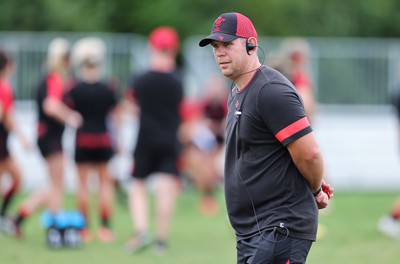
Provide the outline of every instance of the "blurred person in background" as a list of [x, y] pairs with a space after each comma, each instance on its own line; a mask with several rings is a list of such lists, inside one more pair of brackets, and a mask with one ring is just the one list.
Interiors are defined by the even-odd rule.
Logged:
[[[387, 214], [383, 215], [378, 221], [378, 230], [385, 235], [391, 238], [396, 240], [400, 240], [400, 196], [392, 204], [390, 209]], [[394, 107], [396, 113], [396, 117], [398, 124], [398, 140], [400, 140], [400, 91], [396, 91], [392, 96], [392, 104]]]
[[215, 20], [210, 35], [198, 42], [201, 47], [211, 44], [215, 60], [222, 73], [235, 84], [228, 98], [228, 110], [226, 128], [226, 138], [225, 173], [224, 177], [226, 202], [229, 219], [236, 234], [237, 250], [237, 263], [305, 263], [312, 244], [316, 239], [318, 219], [318, 210], [327, 207], [330, 199], [333, 195], [333, 189], [323, 181], [324, 171], [323, 157], [305, 112], [300, 95], [290, 81], [277, 71], [260, 63], [257, 55], [258, 43], [258, 35], [251, 21], [240, 13], [224, 13]]
[[171, 222], [180, 185], [178, 162], [180, 154], [180, 143], [178, 137], [178, 129], [181, 124], [180, 107], [183, 97], [183, 85], [180, 77], [176, 70], [176, 59], [179, 49], [179, 38], [176, 30], [170, 27], [158, 27], [149, 34], [150, 62], [150, 69], [134, 77], [131, 87], [127, 96], [130, 101], [136, 104], [138, 108], [140, 128], [138, 134], [136, 147], [134, 151], [134, 163], [132, 171], [133, 178], [129, 190], [129, 205], [135, 233], [126, 244], [128, 250], [136, 252], [151, 244], [149, 229], [149, 201], [147, 187], [147, 181], [152, 174], [152, 183], [155, 193], [155, 220], [156, 230], [154, 248], [161, 252], [167, 249], [167, 241]]
[[[282, 42], [280, 53], [281, 57], [281, 64], [276, 64], [276, 69], [284, 74], [293, 84], [299, 92], [303, 101], [304, 108], [308, 119], [311, 124], [313, 124], [317, 106], [310, 74], [310, 53], [311, 51], [310, 46], [307, 40], [303, 38], [288, 38]], [[324, 234], [326, 229], [325, 225], [318, 224], [318, 231], [317, 238], [321, 238]], [[320, 213], [327, 213], [334, 207], [331, 201], [330, 207], [326, 210], [320, 211]], [[325, 179], [330, 179], [327, 171], [325, 174]]]
[[279, 69], [293, 84], [299, 92], [302, 98], [306, 114], [309, 121], [311, 122], [313, 121], [316, 105], [311, 79], [309, 73], [309, 67], [310, 47], [308, 43], [305, 39], [299, 38], [288, 38], [282, 43], [281, 52], [283, 59], [282, 64]]
[[101, 222], [101, 226], [97, 233], [99, 240], [106, 243], [114, 241], [114, 236], [110, 224], [110, 220], [112, 212], [114, 199], [114, 191], [113, 180], [109, 168], [109, 161], [114, 154], [114, 145], [111, 133], [108, 129], [107, 123], [116, 119], [115, 112], [117, 102], [115, 91], [107, 84], [102, 79], [102, 72], [104, 64], [104, 58], [106, 49], [105, 45], [101, 39], [88, 37], [80, 40], [73, 47], [72, 58], [78, 57], [76, 62], [77, 70], [77, 82], [66, 95], [66, 103], [83, 117], [83, 123], [77, 130], [75, 140], [75, 153], [74, 157], [77, 167], [79, 179], [77, 193], [77, 201], [78, 207], [85, 219], [86, 226], [82, 231], [82, 237], [85, 242], [90, 242], [92, 239], [89, 222], [90, 219], [89, 214], [90, 209], [89, 205], [90, 191], [89, 189], [90, 177], [93, 172], [97, 177], [99, 184], [99, 215]]
[[214, 196], [216, 191], [221, 184], [223, 179], [223, 160], [224, 140], [225, 118], [227, 110], [226, 104], [228, 93], [225, 80], [218, 76], [212, 76], [209, 82], [205, 88], [205, 93], [200, 100], [186, 100], [182, 108], [184, 121], [180, 130], [180, 138], [183, 144], [182, 161], [182, 171], [194, 184], [201, 193], [202, 198], [199, 204], [199, 210], [205, 215], [213, 215], [218, 212], [219, 206]]
[[70, 64], [69, 62], [70, 48], [70, 43], [66, 40], [62, 38], [55, 38], [50, 43], [47, 51], [46, 72], [39, 84], [36, 98], [38, 109], [37, 142], [40, 152], [46, 163], [50, 180], [49, 186], [43, 190], [39, 190], [34, 193], [23, 201], [19, 208], [18, 214], [15, 220], [17, 233], [21, 234], [21, 226], [28, 216], [38, 209], [44, 206], [50, 211], [53, 216], [57, 215], [63, 208], [64, 189], [64, 158], [62, 142], [62, 136], [66, 124], [77, 129], [82, 123], [82, 118], [79, 113], [71, 109], [64, 103], [63, 99], [66, 88], [68, 84]]
[[[82, 81], [81, 77], [82, 73], [80, 70], [82, 65], [83, 59], [88, 57], [97, 59], [101, 63], [96, 67], [99, 75], [99, 81], [105, 85], [113, 91], [113, 95], [118, 101], [119, 89], [119, 80], [114, 76], [109, 76], [105, 77], [105, 72], [108, 67], [105, 61], [106, 51], [106, 47], [102, 40], [94, 37], [86, 37], [76, 42], [71, 55], [71, 63], [73, 68], [75, 78]], [[109, 172], [111, 175], [114, 187], [114, 191], [116, 192], [118, 200], [124, 200], [121, 202], [126, 203], [126, 192], [124, 188], [125, 184], [124, 179], [120, 178], [124, 172], [121, 168], [121, 161], [124, 150], [124, 146], [120, 144], [122, 116], [122, 112], [120, 110], [126, 105], [122, 103], [113, 108], [113, 110], [106, 116], [106, 124], [108, 132], [111, 137], [113, 156], [108, 162]]]
[[265, 65], [266, 65], [282, 73], [283, 73], [282, 66], [283, 68], [283, 55], [281, 54], [281, 50], [270, 50], [267, 55]]
[[31, 143], [26, 138], [16, 125], [13, 110], [14, 104], [13, 93], [13, 89], [10, 82], [10, 78], [13, 76], [15, 66], [11, 56], [4, 51], [0, 49], [0, 114], [1, 112], [0, 121], [0, 179], [6, 175], [9, 175], [9, 184], [8, 188], [4, 188], [4, 194], [2, 194], [2, 201], [0, 209], [0, 229], [6, 232], [9, 232], [8, 228], [12, 228], [12, 222], [7, 214], [13, 199], [19, 190], [21, 183], [21, 173], [17, 163], [12, 156], [8, 147], [8, 139], [10, 133], [15, 133], [25, 149], [27, 150], [31, 149]]

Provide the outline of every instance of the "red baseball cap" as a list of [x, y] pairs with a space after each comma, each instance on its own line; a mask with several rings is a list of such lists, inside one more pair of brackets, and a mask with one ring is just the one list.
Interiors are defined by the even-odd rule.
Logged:
[[157, 50], [161, 50], [172, 51], [177, 52], [179, 49], [179, 39], [178, 34], [174, 28], [165, 26], [164, 26], [154, 29], [150, 34], [149, 39], [149, 43], [151, 47]]
[[258, 36], [256, 31], [250, 19], [243, 15], [235, 12], [225, 13], [219, 16], [215, 21], [211, 30], [211, 34], [203, 39], [199, 42], [199, 46], [203, 47], [209, 44], [214, 40], [223, 42], [227, 42], [232, 41], [240, 37], [248, 39], [248, 38], [253, 37], [257, 38]]

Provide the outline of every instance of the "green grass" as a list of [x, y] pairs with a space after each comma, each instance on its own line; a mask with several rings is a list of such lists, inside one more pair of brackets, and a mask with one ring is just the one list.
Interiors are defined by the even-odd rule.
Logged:
[[308, 263], [317, 263], [332, 264], [340, 263], [363, 264], [389, 263], [392, 264], [400, 263], [400, 243], [394, 241], [380, 234], [377, 229], [377, 222], [380, 216], [388, 212], [392, 205], [398, 194], [388, 193], [336, 193], [330, 210], [321, 214], [320, 221], [321, 225], [325, 227], [326, 231], [313, 247], [308, 259]]
[[[116, 203], [115, 216], [113, 223], [117, 238], [116, 242], [112, 244], [102, 244], [96, 241], [79, 249], [49, 250], [44, 243], [44, 231], [40, 226], [40, 213], [36, 214], [25, 223], [25, 240], [21, 242], [0, 235], [0, 264], [7, 264], [27, 263], [32, 264], [52, 263], [69, 264], [91, 263], [102, 264], [137, 263], [144, 264], [165, 263], [200, 264], [209, 263], [213, 264], [236, 263], [235, 239], [226, 215], [222, 191], [218, 196], [221, 208], [220, 213], [212, 217], [203, 216], [198, 211], [197, 204], [199, 197], [197, 193], [187, 190], [180, 195], [170, 235], [169, 251], [162, 255], [157, 255], [151, 248], [147, 250], [134, 255], [124, 251], [124, 243], [132, 232], [127, 205], [123, 202]], [[399, 263], [400, 255], [399, 244], [381, 235], [376, 228], [378, 218], [388, 210], [396, 197], [394, 193], [336, 193], [331, 208], [320, 215], [320, 222], [325, 232], [320, 232], [321, 236], [311, 249], [307, 263], [341, 264], [346, 263], [356, 264]], [[92, 217], [93, 226], [97, 224], [94, 203]], [[69, 196], [68, 203], [72, 209], [73, 198]]]

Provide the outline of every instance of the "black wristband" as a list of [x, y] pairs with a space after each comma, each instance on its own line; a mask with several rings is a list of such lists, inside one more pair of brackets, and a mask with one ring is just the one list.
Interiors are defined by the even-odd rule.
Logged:
[[317, 191], [313, 193], [314, 197], [318, 196], [321, 192], [322, 190], [322, 185]]

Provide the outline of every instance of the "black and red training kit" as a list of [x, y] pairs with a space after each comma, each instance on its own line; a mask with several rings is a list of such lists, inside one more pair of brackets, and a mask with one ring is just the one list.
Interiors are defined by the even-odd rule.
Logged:
[[226, 136], [225, 190], [226, 202], [229, 218], [239, 240], [257, 235], [259, 231], [276, 227], [284, 227], [288, 229], [291, 237], [310, 240], [315, 240], [317, 231], [318, 211], [314, 197], [305, 179], [297, 169], [286, 147], [287, 145], [312, 131], [306, 116], [301, 98], [292, 84], [280, 72], [263, 65], [255, 74], [253, 78], [241, 92], [237, 92], [236, 86], [232, 91], [228, 100], [228, 110]]
[[104, 83], [100, 82], [91, 83], [82, 82], [78, 83], [67, 93], [65, 101], [72, 108], [81, 114], [83, 118], [83, 123], [81, 127], [77, 129], [75, 141], [75, 160], [77, 163], [90, 162], [107, 162], [114, 154], [114, 148], [112, 139], [108, 125], [110, 115], [115, 107], [117, 102], [115, 92], [108, 86]]
[[176, 73], [165, 73], [150, 70], [134, 78], [132, 85], [132, 92], [140, 108], [140, 126], [136, 145], [134, 153], [134, 167], [132, 171], [133, 177], [144, 178], [154, 172], [162, 172], [177, 175], [179, 174], [178, 161], [180, 153], [180, 142], [178, 138], [178, 129], [181, 123], [180, 106], [183, 99], [183, 85], [180, 76]]
[[52, 99], [62, 101], [64, 96], [63, 81], [61, 75], [52, 73], [45, 76], [41, 81], [38, 86], [37, 92], [36, 99], [38, 110], [38, 118], [37, 135], [38, 139], [37, 141], [39, 149], [43, 157], [47, 157], [52, 154], [62, 152], [62, 137], [64, 129], [64, 124], [54, 118], [50, 116], [45, 113], [43, 104], [46, 98], [51, 97]]

